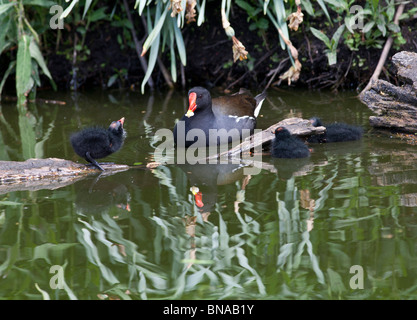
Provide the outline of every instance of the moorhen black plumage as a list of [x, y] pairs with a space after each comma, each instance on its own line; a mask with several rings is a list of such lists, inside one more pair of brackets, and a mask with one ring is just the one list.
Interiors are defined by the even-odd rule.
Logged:
[[286, 128], [282, 127], [278, 127], [275, 131], [275, 138], [272, 142], [271, 151], [271, 155], [276, 158], [305, 158], [310, 156], [310, 151], [308, 147], [299, 139], [291, 134]]
[[94, 127], [85, 129], [70, 136], [70, 141], [75, 153], [102, 171], [105, 171], [96, 160], [106, 157], [117, 151], [122, 147], [126, 133], [123, 127], [124, 121], [124, 117], [119, 120], [112, 122], [108, 128]]
[[[247, 134], [243, 130], [248, 129], [247, 133], [252, 134], [256, 126], [256, 119], [260, 111], [263, 102], [266, 97], [266, 91], [254, 97], [253, 97], [249, 91], [241, 88], [239, 92], [229, 96], [223, 96], [212, 99], [209, 91], [202, 87], [195, 87], [188, 91], [189, 101], [189, 108], [187, 112], [174, 127], [174, 141], [177, 146], [188, 147], [191, 145], [200, 146], [218, 145], [224, 143], [228, 143], [242, 138], [242, 133]], [[200, 129], [199, 133], [204, 134], [204, 137], [197, 136], [187, 137], [187, 134], [193, 129]], [[219, 136], [216, 135], [210, 139], [209, 129], [214, 129], [218, 130], [225, 129], [228, 137], [225, 137], [225, 132], [217, 131]]]
[[352, 141], [361, 139], [364, 130], [360, 127], [351, 125], [344, 123], [339, 123], [323, 124], [320, 118], [314, 117], [310, 119], [313, 126], [317, 127], [320, 126], [325, 126], [326, 128], [325, 133], [318, 135], [312, 135], [306, 140], [311, 143], [326, 143], [341, 142]]

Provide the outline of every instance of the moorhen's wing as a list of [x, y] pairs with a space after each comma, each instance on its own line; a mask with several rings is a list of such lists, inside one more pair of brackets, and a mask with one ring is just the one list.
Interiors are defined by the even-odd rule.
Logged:
[[255, 100], [250, 93], [246, 92], [228, 96], [224, 96], [212, 99], [212, 107], [213, 113], [217, 116], [221, 115], [224, 116], [233, 116], [242, 117], [247, 116], [254, 117], [254, 112], [257, 105]]

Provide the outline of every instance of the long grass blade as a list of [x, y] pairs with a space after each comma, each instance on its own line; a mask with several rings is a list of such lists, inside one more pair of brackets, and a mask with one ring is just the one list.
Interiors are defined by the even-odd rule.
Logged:
[[271, 0], [264, 0], [263, 6], [264, 16], [266, 14], [267, 8], [270, 1]]
[[60, 19], [63, 19], [67, 17], [68, 15], [72, 10], [76, 3], [78, 3], [79, 0], [73, 0], [70, 5], [66, 8], [62, 14], [61, 13]]
[[323, 1], [324, 0], [317, 0], [317, 1], [322, 9], [327, 18], [332, 26], [333, 26], [333, 24], [329, 14], [326, 6]]
[[45, 291], [41, 289], [37, 283], [35, 283], [35, 287], [42, 295], [43, 300], [50, 300], [50, 298], [49, 294]]
[[175, 55], [174, 38], [174, 33], [172, 29], [169, 30], [170, 38], [170, 50], [171, 68], [171, 73], [172, 79], [175, 83], [177, 80], [177, 76], [176, 59]]
[[160, 38], [160, 34], [158, 33], [151, 48], [149, 58], [148, 64], [148, 68], [144, 78], [142, 82], [141, 88], [141, 92], [144, 93], [144, 88], [152, 73], [156, 63], [159, 50]]
[[[158, 12], [158, 8], [160, 11], [160, 6], [157, 6], [157, 12], [155, 18], [155, 22], [156, 20], [158, 21], [151, 32], [150, 33], [145, 42], [143, 46], [142, 55], [143, 56], [156, 40], [158, 37], [158, 42], [159, 40], [160, 32], [165, 21], [169, 6], [167, 4], [164, 11], [160, 17], [159, 18]], [[149, 25], [148, 23], [148, 27], [150, 27]]]
[[146, 5], [147, 1], [148, 0], [137, 0], [135, 6], [135, 10], [139, 3], [138, 11], [139, 15], [142, 15], [142, 13]]
[[82, 19], [84, 19], [86, 14], [87, 13], [90, 6], [91, 6], [92, 0], [86, 0], [84, 8], [83, 16]]
[[202, 26], [200, 25], [204, 22], [205, 12], [206, 0], [203, 0], [199, 10], [199, 13], [197, 21], [197, 26]]
[[185, 46], [182, 34], [180, 30], [176, 24], [174, 22], [173, 30], [174, 28], [174, 33], [177, 46], [177, 49], [179, 53], [180, 59], [183, 65], [186, 66], [186, 53]]

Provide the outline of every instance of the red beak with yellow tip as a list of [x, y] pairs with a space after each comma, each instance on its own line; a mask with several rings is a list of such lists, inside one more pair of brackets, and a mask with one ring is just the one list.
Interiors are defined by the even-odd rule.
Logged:
[[204, 204], [202, 200], [202, 196], [203, 196], [202, 192], [200, 192], [198, 187], [197, 187], [194, 186], [190, 188], [190, 190], [194, 196], [195, 200], [195, 204], [200, 208], [204, 206]]
[[187, 117], [189, 118], [194, 115], [194, 112], [197, 107], [196, 101], [197, 97], [196, 93], [195, 92], [191, 92], [189, 96], [189, 108], [186, 114]]

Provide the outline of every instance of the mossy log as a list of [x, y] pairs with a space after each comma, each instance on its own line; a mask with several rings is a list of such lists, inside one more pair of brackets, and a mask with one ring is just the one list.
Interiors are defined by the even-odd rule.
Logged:
[[[25, 161], [0, 161], [0, 194], [20, 190], [29, 190], [33, 191], [41, 189], [56, 189], [75, 182], [91, 174], [96, 174], [101, 171], [93, 167], [63, 159], [53, 158], [45, 159], [29, 159]], [[102, 174], [108, 174], [129, 169], [128, 165], [104, 164], [102, 166], [105, 170]]]
[[397, 69], [397, 75], [398, 79], [402, 84], [400, 87], [383, 80], [378, 80], [374, 82], [369, 90], [362, 93], [359, 98], [363, 103], [367, 105], [369, 109], [373, 111], [376, 115], [369, 118], [370, 125], [374, 127], [396, 130], [409, 133], [417, 133], [417, 53], [403, 51], [396, 54], [392, 57], [392, 61], [395, 65]]

